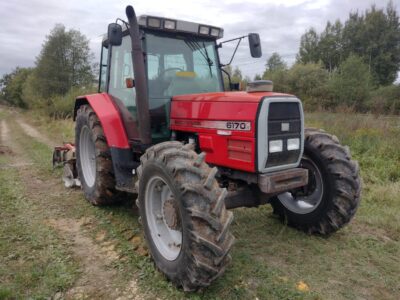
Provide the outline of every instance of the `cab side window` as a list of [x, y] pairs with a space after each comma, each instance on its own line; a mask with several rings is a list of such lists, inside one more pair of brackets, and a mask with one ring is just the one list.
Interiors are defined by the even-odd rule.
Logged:
[[101, 54], [100, 69], [99, 89], [99, 92], [105, 92], [106, 90], [106, 85], [107, 71], [108, 49], [107, 47], [103, 45]]

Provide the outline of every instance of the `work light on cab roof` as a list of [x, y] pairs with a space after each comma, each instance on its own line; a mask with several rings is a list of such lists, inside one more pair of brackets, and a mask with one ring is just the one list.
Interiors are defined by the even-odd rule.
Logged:
[[180, 20], [145, 15], [141, 15], [138, 19], [138, 25], [159, 30], [172, 31], [188, 33], [209, 37], [216, 39], [223, 38], [223, 29], [218, 27], [191, 22]]

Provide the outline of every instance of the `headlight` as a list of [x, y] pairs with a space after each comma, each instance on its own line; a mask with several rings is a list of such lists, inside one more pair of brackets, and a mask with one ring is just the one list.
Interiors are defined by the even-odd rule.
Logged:
[[287, 142], [287, 150], [289, 151], [293, 150], [297, 150], [300, 149], [300, 139], [298, 138], [291, 138], [293, 139], [288, 139]]
[[269, 141], [269, 153], [283, 152], [283, 141], [281, 140], [271, 140], [273, 141]]
[[199, 28], [199, 34], [206, 35], [208, 35], [210, 30], [210, 28], [209, 27], [200, 25]]

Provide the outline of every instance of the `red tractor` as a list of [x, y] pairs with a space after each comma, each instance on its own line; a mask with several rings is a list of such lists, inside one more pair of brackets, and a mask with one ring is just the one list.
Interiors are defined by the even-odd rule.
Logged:
[[[235, 239], [229, 229], [234, 217], [229, 208], [256, 206], [269, 203], [277, 215], [288, 224], [306, 232], [326, 235], [336, 231], [349, 222], [356, 212], [360, 199], [360, 181], [358, 164], [351, 159], [349, 149], [341, 145], [336, 137], [321, 130], [304, 128], [304, 118], [301, 100], [292, 95], [272, 92], [271, 81], [250, 82], [246, 91], [224, 91], [223, 70], [219, 57], [217, 40], [223, 37], [223, 28], [173, 19], [147, 16], [137, 18], [132, 7], [128, 5], [126, 12], [128, 22], [119, 19], [108, 26], [108, 35], [103, 39], [100, 66], [99, 93], [79, 97], [75, 102], [74, 117], [76, 124], [75, 155], [65, 155], [73, 147], [58, 148], [53, 159], [66, 163], [68, 177], [81, 183], [86, 199], [94, 205], [107, 205], [118, 201], [122, 192], [131, 193], [136, 200], [150, 253], [157, 267], [175, 284], [189, 291], [207, 286], [223, 273], [231, 258], [229, 254]], [[251, 56], [261, 57], [261, 46], [258, 34], [248, 34]], [[237, 45], [245, 37], [239, 37]]]

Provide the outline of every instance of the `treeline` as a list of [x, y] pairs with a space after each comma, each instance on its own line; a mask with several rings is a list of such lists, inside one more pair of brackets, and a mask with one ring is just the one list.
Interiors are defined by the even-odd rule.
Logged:
[[[301, 41], [295, 64], [289, 68], [278, 53], [274, 53], [267, 59], [265, 72], [255, 77], [254, 79], [268, 79], [274, 81], [274, 91], [291, 93], [296, 95], [304, 101], [306, 109], [335, 109], [339, 107], [347, 107], [356, 111], [370, 111], [378, 113], [400, 113], [400, 85], [394, 83], [400, 69], [400, 31], [399, 18], [394, 5], [390, 2], [385, 9], [378, 9], [374, 6], [362, 13], [356, 12], [350, 13], [348, 19], [343, 24], [338, 20], [333, 23], [328, 21], [325, 28], [322, 32], [318, 33], [312, 27], [301, 37]], [[243, 81], [244, 85], [250, 78], [243, 78], [239, 69], [235, 68], [231, 74], [236, 81]]]
[[[256, 75], [254, 79], [268, 79], [274, 81], [274, 90], [294, 94], [303, 100], [306, 110], [323, 109], [333, 110], [339, 107], [349, 108], [355, 111], [400, 114], [400, 85], [394, 83], [400, 69], [400, 29], [399, 18], [394, 5], [390, 1], [385, 9], [378, 9], [374, 6], [362, 13], [353, 11], [344, 23], [339, 21], [327, 22], [325, 29], [319, 33], [311, 27], [302, 37], [295, 64], [289, 67], [277, 52], [268, 57], [264, 74]], [[68, 30], [62, 25], [56, 25], [44, 41], [41, 51], [36, 60], [34, 68], [17, 68], [9, 74], [4, 75], [0, 81], [0, 101], [23, 108], [43, 108], [50, 116], [65, 117], [70, 115], [75, 96], [95, 91], [96, 84], [95, 77], [97, 66], [92, 64], [93, 55], [90, 51], [88, 39], [77, 30]], [[243, 76], [240, 69], [227, 66], [226, 71], [231, 74], [232, 82], [242, 82], [242, 88], [251, 79]]]
[[10, 105], [30, 109], [44, 109], [50, 116], [59, 117], [68, 117], [71, 113], [75, 97], [95, 90], [95, 75], [96, 66], [91, 63], [93, 56], [89, 47], [89, 40], [78, 31], [73, 29], [67, 30], [64, 25], [58, 24], [54, 28], [46, 38], [44, 42], [40, 53], [35, 62], [35, 67], [31, 68], [22, 68], [18, 67], [10, 73], [3, 76], [0, 80], [0, 100]]

